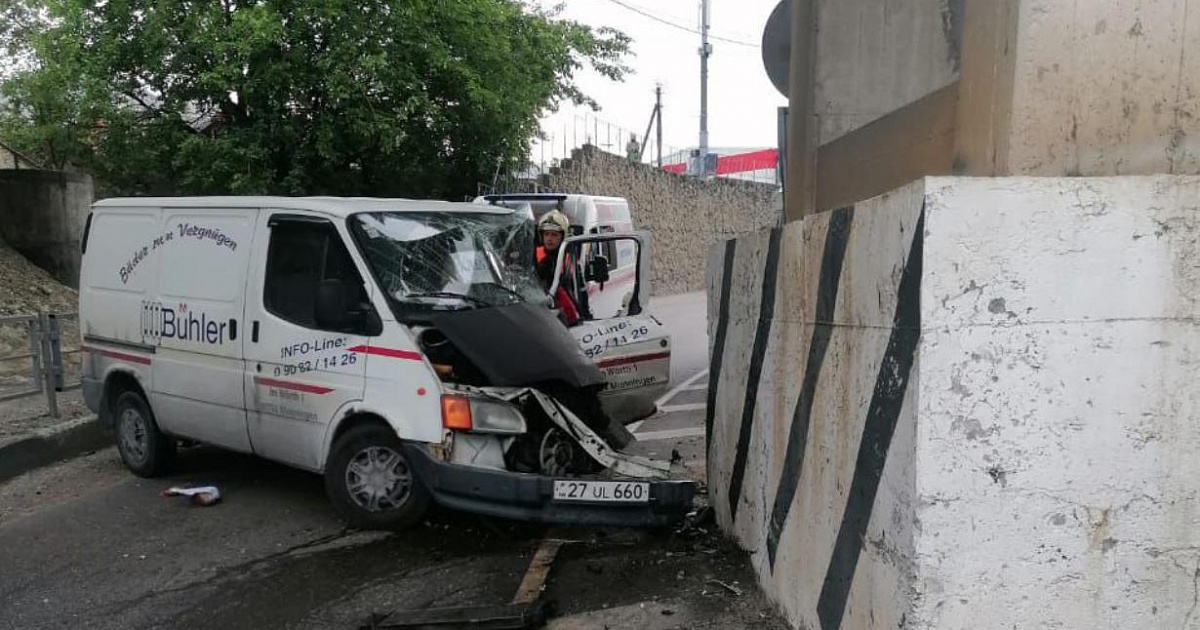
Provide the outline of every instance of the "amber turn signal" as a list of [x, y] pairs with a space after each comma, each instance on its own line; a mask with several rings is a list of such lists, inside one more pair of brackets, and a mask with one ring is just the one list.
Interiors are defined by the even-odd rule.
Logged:
[[469, 400], [465, 397], [454, 395], [442, 395], [442, 419], [444, 428], [455, 430], [470, 431], [472, 427], [471, 408]]

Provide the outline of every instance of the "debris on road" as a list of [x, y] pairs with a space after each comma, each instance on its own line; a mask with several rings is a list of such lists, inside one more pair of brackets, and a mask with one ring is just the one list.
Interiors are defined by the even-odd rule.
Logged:
[[173, 487], [163, 491], [161, 495], [165, 497], [176, 496], [185, 496], [190, 497], [191, 502], [195, 505], [207, 507], [215, 504], [220, 501], [221, 495], [219, 489], [215, 486], [203, 486], [190, 488]]
[[706, 526], [711, 525], [715, 520], [715, 515], [711, 507], [707, 505], [702, 505], [687, 514], [683, 521], [676, 530], [676, 534], [690, 536], [694, 536], [703, 534], [707, 534]]
[[743, 595], [743, 591], [740, 589], [734, 586], [714, 578], [715, 579], [709, 579], [708, 582], [722, 587], [730, 592], [735, 595], [739, 597]]

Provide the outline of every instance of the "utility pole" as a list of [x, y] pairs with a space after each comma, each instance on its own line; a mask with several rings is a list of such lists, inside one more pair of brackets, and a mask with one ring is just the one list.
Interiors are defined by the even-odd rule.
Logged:
[[656, 103], [652, 111], [647, 128], [640, 144], [637, 159], [640, 163], [648, 146], [649, 136], [651, 129], [657, 125], [657, 142], [658, 146], [657, 153], [657, 163], [659, 168], [661, 168], [661, 138], [662, 134], [661, 123], [661, 85], [656, 85]]
[[708, 80], [708, 59], [712, 52], [712, 47], [708, 40], [710, 24], [709, 0], [701, 0], [701, 46], [699, 50], [701, 65], [701, 95], [700, 126], [698, 156], [699, 165], [696, 174], [707, 176], [707, 157], [709, 144], [707, 120], [708, 112], [707, 84]]
[[655, 108], [656, 118], [656, 162], [658, 170], [662, 170], [662, 88], [661, 84], [657, 84], [655, 92], [656, 94], [656, 104]]

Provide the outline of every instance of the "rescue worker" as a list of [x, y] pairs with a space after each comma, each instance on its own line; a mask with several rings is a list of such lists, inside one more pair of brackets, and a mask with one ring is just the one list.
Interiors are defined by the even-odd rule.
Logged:
[[[553, 282], [559, 251], [563, 242], [569, 233], [570, 223], [566, 216], [558, 210], [551, 210], [538, 219], [537, 228], [540, 243], [535, 250], [537, 274], [545, 291], [549, 291]], [[568, 326], [576, 324], [580, 319], [579, 307], [571, 296], [575, 285], [575, 259], [569, 252], [565, 255], [562, 281], [553, 299]]]

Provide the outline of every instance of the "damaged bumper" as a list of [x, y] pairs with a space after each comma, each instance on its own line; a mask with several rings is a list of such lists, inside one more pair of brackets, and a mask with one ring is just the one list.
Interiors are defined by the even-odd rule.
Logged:
[[420, 480], [433, 495], [438, 504], [448, 508], [515, 520], [571, 525], [654, 527], [668, 526], [682, 520], [692, 508], [696, 483], [689, 481], [644, 480], [649, 484], [649, 502], [637, 504], [561, 502], [554, 499], [554, 478], [535, 474], [517, 473], [459, 465], [438, 461], [423, 446], [406, 443], [406, 454]]

